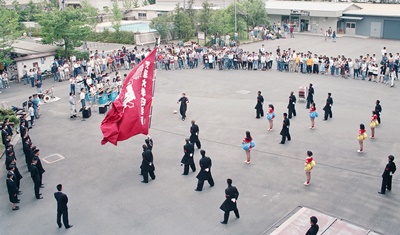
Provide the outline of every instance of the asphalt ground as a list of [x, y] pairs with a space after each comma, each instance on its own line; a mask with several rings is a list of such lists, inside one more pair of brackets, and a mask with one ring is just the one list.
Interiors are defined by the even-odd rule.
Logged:
[[[101, 146], [100, 124], [105, 116], [93, 110], [92, 117], [83, 122], [81, 118], [69, 119], [68, 82], [53, 83], [51, 79], [45, 80], [43, 89], [55, 85], [54, 94], [62, 100], [42, 105], [42, 116], [30, 133], [33, 142], [41, 151], [41, 159], [54, 154], [59, 154], [66, 158], [51, 164], [43, 163], [46, 170], [44, 177], [43, 201], [34, 198], [33, 185], [24, 162], [21, 143], [15, 145], [18, 166], [24, 177], [21, 182], [20, 210], [12, 212], [5, 184], [0, 191], [0, 228], [1, 234], [225, 234], [260, 234], [293, 209], [300, 205], [320, 210], [384, 234], [399, 235], [399, 178], [394, 173], [393, 190], [385, 195], [378, 194], [381, 182], [381, 176], [389, 154], [393, 154], [397, 160], [399, 148], [397, 137], [400, 129], [398, 125], [399, 101], [398, 88], [371, 82], [320, 75], [308, 75], [269, 71], [228, 71], [206, 70], [200, 68], [193, 70], [171, 71], [158, 71], [150, 134], [154, 141], [154, 154], [157, 179], [142, 185], [140, 175], [141, 149], [145, 136], [136, 136], [115, 146], [109, 144]], [[397, 53], [399, 41], [350, 38], [339, 38], [336, 43], [325, 42], [323, 37], [296, 35], [295, 39], [277, 40], [265, 42], [267, 50], [275, 52], [277, 46], [329, 55], [343, 54], [354, 58], [367, 53], [379, 55], [381, 48], [386, 45], [388, 51]], [[199, 126], [202, 147], [213, 160], [212, 173], [216, 184], [211, 189], [206, 182], [202, 192], [195, 192], [197, 172], [182, 177], [183, 167], [179, 164], [183, 153], [184, 139], [189, 136], [190, 122], [193, 118]], [[310, 82], [314, 84], [317, 109], [320, 113], [314, 130], [309, 130], [310, 122], [305, 104], [300, 102], [296, 105], [297, 116], [291, 120], [292, 141], [279, 145], [282, 113], [287, 111], [286, 107], [290, 91], [294, 91], [297, 96], [299, 86], [307, 86]], [[232, 212], [228, 225], [220, 225], [224, 213], [218, 208], [225, 199], [226, 178], [232, 178], [240, 193], [238, 203], [241, 219], [236, 219]], [[382, 124], [376, 130], [376, 138], [364, 140], [364, 154], [358, 154], [357, 134], [360, 122], [366, 124], [370, 136], [369, 121], [376, 99], [380, 99], [382, 106]], [[62, 183], [69, 198], [69, 218], [74, 227], [69, 230], [58, 229], [56, 222], [56, 202], [53, 195], [57, 183]], [[274, 105], [276, 115], [273, 132], [269, 132], [266, 118], [254, 119], [257, 90], [262, 91], [265, 100], [264, 111], [270, 103]], [[10, 90], [4, 90], [0, 97], [11, 105], [19, 105], [36, 89], [13, 83]], [[248, 129], [257, 143], [252, 152], [251, 164], [244, 164], [245, 156], [240, 143]], [[303, 168], [307, 150], [313, 150], [316, 165], [312, 172], [311, 186], [302, 186], [305, 179]], [[179, 115], [172, 112], [180, 109], [176, 103], [182, 92], [186, 92], [189, 102], [186, 122], [181, 120]], [[326, 122], [322, 122], [323, 106], [329, 91], [334, 99], [333, 118]], [[243, 45], [246, 50], [256, 51], [263, 42]], [[4, 183], [6, 173], [4, 164], [0, 169]], [[200, 155], [196, 149], [195, 158], [197, 168]]]

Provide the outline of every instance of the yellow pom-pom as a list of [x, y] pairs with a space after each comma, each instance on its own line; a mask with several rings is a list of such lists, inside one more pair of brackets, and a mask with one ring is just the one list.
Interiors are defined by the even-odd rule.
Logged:
[[357, 139], [359, 140], [363, 140], [364, 139], [362, 135], [358, 135]]

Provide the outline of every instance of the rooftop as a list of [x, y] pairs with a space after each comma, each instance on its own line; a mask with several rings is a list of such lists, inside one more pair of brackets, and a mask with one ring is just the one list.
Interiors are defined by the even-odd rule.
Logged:
[[359, 10], [353, 10], [345, 11], [344, 14], [349, 15], [357, 15], [378, 16], [399, 17], [400, 17], [400, 4], [382, 4], [362, 3], [358, 3], [354, 4], [362, 8]]
[[294, 1], [267, 1], [266, 4], [266, 8], [269, 9], [279, 9], [277, 10], [283, 9], [294, 10], [315, 11], [344, 11], [349, 8], [355, 5], [356, 4], [350, 3], [344, 3], [322, 2], [316, 2]]

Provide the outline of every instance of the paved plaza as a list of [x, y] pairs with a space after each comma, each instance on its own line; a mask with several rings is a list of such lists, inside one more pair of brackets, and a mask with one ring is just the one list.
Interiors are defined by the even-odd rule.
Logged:
[[[4, 182], [0, 193], [0, 234], [85, 234], [89, 235], [128, 234], [152, 234], [156, 235], [203, 234], [221, 235], [225, 234], [260, 235], [297, 206], [303, 206], [323, 212], [386, 235], [399, 235], [400, 185], [400, 172], [393, 175], [393, 190], [385, 195], [378, 194], [388, 154], [393, 154], [398, 164], [400, 158], [398, 141], [400, 108], [399, 86], [392, 87], [371, 82], [321, 75], [311, 75], [277, 72], [275, 61], [273, 71], [229, 71], [207, 70], [157, 71], [152, 123], [150, 134], [155, 142], [153, 150], [156, 179], [146, 184], [141, 183], [140, 168], [142, 148], [145, 136], [136, 136], [115, 146], [109, 144], [102, 146], [100, 124], [105, 116], [93, 110], [92, 117], [83, 122], [80, 118], [70, 120], [68, 100], [69, 82], [53, 83], [52, 79], [45, 80], [43, 87], [55, 86], [54, 94], [62, 100], [42, 105], [41, 110], [42, 115], [30, 133], [33, 142], [40, 150], [42, 159], [55, 153], [65, 158], [51, 163], [56, 157], [51, 155], [49, 163], [42, 161], [46, 171], [43, 177], [43, 200], [35, 200], [33, 184], [24, 162], [21, 142], [15, 145], [18, 166], [24, 177], [21, 182], [20, 210], [12, 212]], [[294, 39], [268, 41], [242, 45], [247, 50], [256, 52], [263, 42], [267, 50], [274, 53], [278, 45], [283, 49], [291, 48], [299, 52], [310, 52], [331, 56], [344, 55], [352, 58], [375, 53], [379, 59], [381, 47], [386, 46], [388, 52], [400, 53], [400, 43], [396, 41], [342, 37], [333, 43], [319, 36], [296, 35]], [[193, 118], [199, 126], [202, 147], [213, 161], [212, 172], [215, 182], [215, 187], [209, 187], [206, 181], [202, 192], [195, 192], [197, 172], [183, 177], [180, 162], [183, 155], [184, 139], [189, 136], [190, 122]], [[283, 145], [279, 145], [282, 114], [287, 111], [288, 96], [292, 90], [297, 96], [299, 86], [306, 86], [310, 83], [314, 83], [316, 107], [320, 114], [314, 130], [309, 130], [310, 122], [305, 102], [296, 103], [297, 116], [292, 119], [290, 129], [292, 140]], [[376, 130], [376, 138], [364, 140], [364, 154], [357, 154], [359, 123], [364, 123], [370, 136], [369, 122], [376, 98], [382, 101], [382, 124]], [[237, 220], [232, 212], [227, 225], [222, 225], [223, 213], [219, 208], [225, 198], [226, 178], [231, 178], [239, 191], [238, 207], [241, 218]], [[59, 182], [63, 184], [63, 192], [69, 196], [69, 218], [74, 227], [68, 230], [58, 228], [56, 222], [56, 202], [53, 195]], [[10, 90], [3, 90], [0, 99], [19, 106], [36, 89], [12, 82]], [[275, 106], [274, 130], [269, 133], [267, 118], [255, 119], [255, 106], [258, 89], [265, 96], [264, 111], [269, 103]], [[316, 165], [312, 172], [311, 186], [304, 186], [305, 176], [303, 168], [307, 150], [313, 150]], [[244, 164], [245, 153], [240, 146], [247, 130], [251, 132], [256, 144], [252, 152], [251, 164]], [[180, 109], [176, 103], [184, 91], [190, 100], [186, 120], [182, 121], [179, 115], [172, 112]], [[323, 107], [329, 91], [334, 99], [333, 118], [323, 123]], [[6, 173], [4, 165], [0, 166], [3, 183]], [[195, 150], [195, 160], [198, 170], [199, 150]]]

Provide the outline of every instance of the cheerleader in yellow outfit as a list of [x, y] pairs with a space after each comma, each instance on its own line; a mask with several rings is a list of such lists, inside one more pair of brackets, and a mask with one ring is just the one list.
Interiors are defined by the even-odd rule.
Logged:
[[360, 124], [360, 131], [359, 129], [357, 140], [358, 138], [360, 149], [356, 151], [359, 153], [362, 153], [363, 151], [363, 142], [367, 137], [367, 135], [364, 124]]
[[310, 185], [311, 175], [311, 171], [315, 165], [315, 161], [313, 159], [313, 154], [309, 149], [307, 152], [307, 156], [304, 167], [305, 172], [307, 180], [304, 183], [305, 187], [306, 186]]
[[372, 111], [372, 115], [370, 125], [371, 130], [371, 134], [370, 138], [373, 139], [374, 137], [375, 131], [375, 127], [377, 127], [379, 123], [378, 124], [376, 111]]

